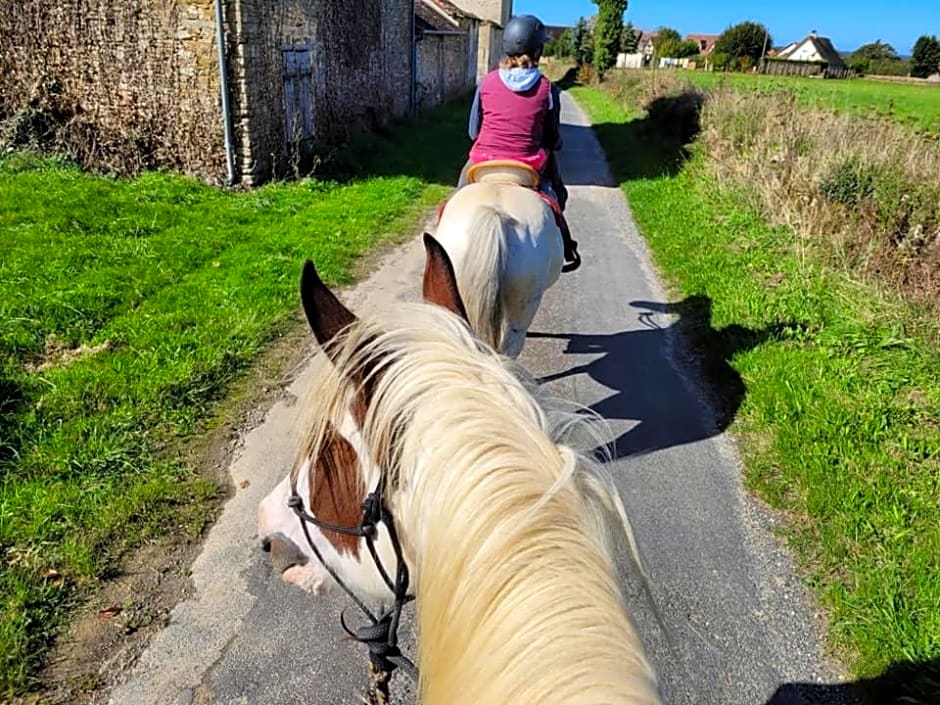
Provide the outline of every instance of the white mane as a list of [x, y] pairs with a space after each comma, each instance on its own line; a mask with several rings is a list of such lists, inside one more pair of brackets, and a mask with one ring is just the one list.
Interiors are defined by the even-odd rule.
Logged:
[[[355, 323], [338, 342], [334, 357], [337, 370], [372, 369], [372, 396], [362, 432], [371, 456], [388, 473], [389, 507], [396, 521], [407, 558], [416, 571], [421, 703], [445, 705], [659, 703], [656, 682], [620, 593], [606, 517], [611, 510], [620, 518], [637, 560], [636, 549], [622, 504], [603, 466], [572, 448], [596, 446], [599, 436], [591, 420], [540, 390], [522, 368], [480, 343], [459, 318], [440, 308], [424, 304], [398, 304], [390, 310]], [[341, 423], [353, 394], [349, 382], [326, 365], [311, 404], [316, 424], [307, 449], [316, 454], [327, 422]], [[378, 478], [363, 478], [369, 487]]]

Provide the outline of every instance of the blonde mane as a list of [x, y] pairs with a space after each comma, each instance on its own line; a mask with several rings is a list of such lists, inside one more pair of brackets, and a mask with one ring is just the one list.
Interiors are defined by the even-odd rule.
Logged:
[[326, 365], [310, 403], [316, 423], [304, 448], [315, 454], [329, 422], [339, 424], [348, 413], [353, 385], [335, 371], [372, 370], [366, 385], [372, 394], [361, 434], [372, 456], [388, 473], [389, 507], [397, 523], [407, 559], [416, 570], [418, 663], [421, 670], [420, 701], [426, 705], [490, 705], [659, 703], [656, 682], [621, 596], [606, 517], [611, 510], [620, 518], [637, 562], [636, 549], [622, 504], [603, 466], [573, 448], [595, 446], [599, 434], [592, 421], [542, 392], [522, 368], [480, 343], [461, 320], [443, 309], [425, 304], [397, 304], [394, 308], [354, 324], [337, 341], [332, 353], [336, 368]]

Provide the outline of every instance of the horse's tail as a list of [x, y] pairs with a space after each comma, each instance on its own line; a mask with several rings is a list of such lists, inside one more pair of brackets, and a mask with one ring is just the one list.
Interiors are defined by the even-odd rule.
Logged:
[[479, 337], [496, 350], [500, 350], [505, 335], [502, 311], [503, 306], [501, 285], [507, 257], [507, 245], [506, 226], [509, 217], [493, 206], [484, 205], [477, 208], [468, 228], [469, 251], [454, 268], [458, 286], [472, 329]]

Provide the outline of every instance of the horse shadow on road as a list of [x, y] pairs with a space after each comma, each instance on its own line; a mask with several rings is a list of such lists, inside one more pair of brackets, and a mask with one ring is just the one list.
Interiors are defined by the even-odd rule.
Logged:
[[[769, 342], [788, 338], [803, 326], [795, 322], [778, 322], [757, 330], [734, 324], [716, 330], [712, 324], [712, 302], [708, 296], [695, 295], [675, 304], [635, 300], [629, 304], [640, 311], [639, 319], [646, 328], [610, 334], [563, 334], [530, 332], [529, 337], [567, 340], [564, 354], [600, 354], [597, 359], [539, 379], [544, 383], [583, 373], [613, 393], [589, 408], [607, 420], [634, 420], [639, 422], [613, 442], [614, 457], [624, 457], [644, 454], [706, 439], [723, 431], [731, 424], [747, 393], [746, 385], [731, 363], [735, 356]], [[664, 328], [653, 321], [653, 313], [677, 314], [678, 319]]]
[[940, 705], [940, 657], [924, 662], [907, 662], [894, 664], [879, 676], [840, 684], [790, 683], [780, 686], [771, 698], [763, 705]]

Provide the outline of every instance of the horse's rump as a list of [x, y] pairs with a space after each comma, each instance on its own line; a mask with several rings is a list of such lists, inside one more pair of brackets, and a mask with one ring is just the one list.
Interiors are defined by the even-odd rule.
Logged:
[[555, 215], [548, 201], [532, 189], [510, 184], [475, 183], [458, 190], [443, 209], [435, 236], [448, 253], [454, 265], [458, 286], [465, 303], [472, 328], [487, 344], [512, 356], [519, 355], [525, 331], [529, 326], [544, 293], [560, 276], [563, 254], [561, 234]]

